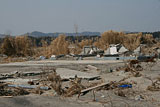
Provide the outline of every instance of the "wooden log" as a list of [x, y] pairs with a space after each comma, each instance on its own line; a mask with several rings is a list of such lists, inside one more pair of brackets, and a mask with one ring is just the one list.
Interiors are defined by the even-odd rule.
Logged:
[[86, 93], [84, 92], [90, 91], [95, 89], [109, 84], [110, 83], [103, 83], [101, 84], [100, 84], [96, 86], [91, 87], [80, 91], [82, 92], [80, 93]]
[[87, 65], [87, 66], [89, 69], [98, 70], [97, 67], [91, 65]]
[[0, 97], [5, 98], [12, 98], [14, 96], [0, 96]]

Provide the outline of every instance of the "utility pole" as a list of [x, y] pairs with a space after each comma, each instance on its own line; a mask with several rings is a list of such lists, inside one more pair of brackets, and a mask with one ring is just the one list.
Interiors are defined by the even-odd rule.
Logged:
[[74, 28], [76, 36], [78, 36], [78, 24], [74, 24]]
[[79, 42], [78, 39], [78, 24], [74, 24], [75, 36], [77, 37], [75, 37], [77, 41], [78, 42]]

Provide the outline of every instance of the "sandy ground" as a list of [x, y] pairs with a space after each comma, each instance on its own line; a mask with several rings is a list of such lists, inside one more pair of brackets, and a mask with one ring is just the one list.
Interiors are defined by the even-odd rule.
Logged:
[[[126, 80], [126, 81], [131, 82], [133, 81], [137, 83], [136, 85], [133, 85], [133, 88], [125, 90], [129, 93], [130, 92], [134, 92], [137, 94], [132, 94], [127, 97], [116, 96], [115, 91], [110, 90], [98, 91], [95, 92], [95, 101], [93, 101], [93, 95], [92, 91], [83, 96], [81, 96], [78, 100], [77, 95], [67, 98], [56, 96], [44, 94], [40, 95], [36, 95], [32, 94], [24, 96], [18, 96], [10, 98], [8, 98], [0, 97], [0, 107], [46, 107], [44, 106], [51, 107], [95, 107], [113, 107], [111, 106], [118, 107], [125, 107], [123, 106], [130, 107], [156, 107], [160, 106], [160, 98], [159, 91], [150, 91], [146, 90], [147, 86], [151, 85], [153, 83], [145, 77], [149, 77], [153, 79], [153, 81], [156, 77], [160, 77], [160, 63], [159, 60], [157, 64], [155, 64], [150, 70], [150, 67], [144, 63], [142, 63], [142, 65], [144, 69], [145, 70], [141, 71], [142, 76], [138, 77], [131, 77], [127, 79]], [[116, 81], [118, 81], [122, 79], [128, 75], [125, 73], [118, 72], [116, 71], [111, 73], [110, 74], [109, 69], [115, 69], [118, 67], [124, 66], [125, 63], [122, 61], [97, 60], [89, 60], [71, 61], [67, 61], [63, 60], [57, 61], [43, 60], [45, 61], [34, 61], [20, 62], [4, 64], [0, 64], [0, 73], [9, 73], [15, 71], [27, 72], [38, 71], [42, 70], [43, 67], [46, 67], [65, 68], [73, 70], [76, 70], [80, 72], [86, 72], [86, 67], [87, 65], [91, 65], [97, 67], [98, 70], [93, 70], [91, 69], [87, 71], [89, 73], [101, 76], [105, 82]], [[137, 100], [136, 101], [136, 97], [140, 97], [138, 95], [144, 96], [143, 97], [143, 99]]]
[[70, 68], [74, 70], [74, 69], [76, 70], [80, 70], [80, 71], [84, 69], [85, 66], [89, 65], [93, 65], [97, 67], [97, 68], [102, 70], [103, 71], [107, 70], [109, 68], [113, 68], [119, 65], [119, 66], [123, 65], [123, 61], [116, 61], [100, 60], [86, 60], [74, 61], [58, 60], [54, 60], [52, 61], [48, 60], [44, 60], [42, 61], [34, 61], [20, 62], [0, 64], [0, 73], [7, 73], [15, 71], [37, 71], [41, 70], [41, 68], [48, 66], [48, 67], [52, 67], [52, 66], [57, 68], [59, 67]]

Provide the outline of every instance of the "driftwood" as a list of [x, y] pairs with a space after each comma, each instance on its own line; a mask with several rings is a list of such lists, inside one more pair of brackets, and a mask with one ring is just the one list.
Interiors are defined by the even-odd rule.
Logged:
[[110, 83], [102, 83], [102, 84], [95, 86], [82, 90], [81, 89], [81, 93], [84, 93], [95, 89], [109, 84]]
[[95, 70], [98, 70], [98, 68], [94, 66], [90, 65], [87, 65], [87, 68]]
[[13, 98], [13, 96], [0, 96], [0, 97], [5, 98]]

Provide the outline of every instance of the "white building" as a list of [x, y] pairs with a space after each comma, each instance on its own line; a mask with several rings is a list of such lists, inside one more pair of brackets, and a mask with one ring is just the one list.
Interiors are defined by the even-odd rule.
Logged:
[[106, 55], [112, 55], [123, 54], [123, 53], [128, 51], [128, 49], [126, 49], [123, 45], [117, 44], [111, 44], [108, 49], [103, 53]]

